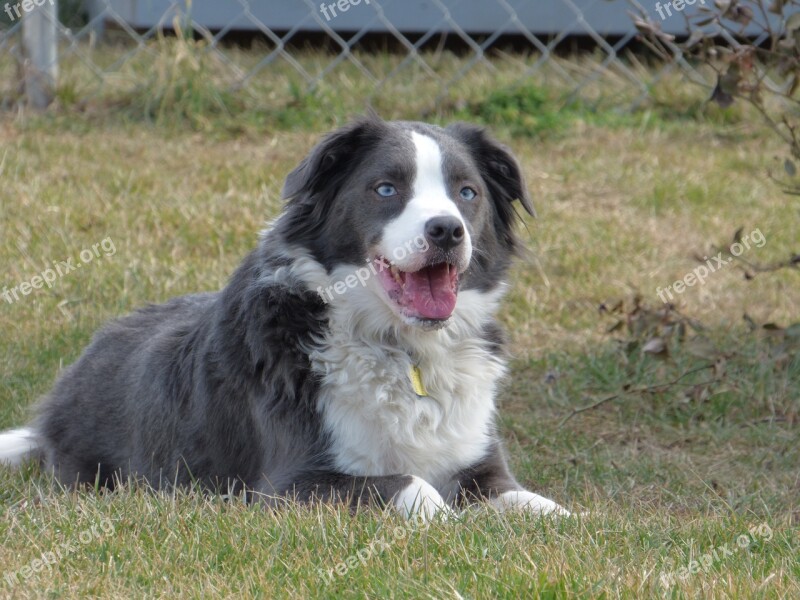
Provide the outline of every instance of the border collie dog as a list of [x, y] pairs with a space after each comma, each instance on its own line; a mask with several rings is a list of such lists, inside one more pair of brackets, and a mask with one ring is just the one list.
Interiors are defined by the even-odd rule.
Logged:
[[504, 278], [517, 248], [515, 200], [532, 216], [533, 209], [516, 159], [476, 125], [454, 124], [445, 128], [414, 122], [385, 122], [372, 114], [328, 135], [288, 176], [283, 189], [285, 208], [220, 292], [188, 295], [146, 308], [106, 325], [40, 404], [32, 425], [0, 434], [0, 462], [12, 465], [36, 456], [65, 485], [98, 484], [110, 487], [129, 476], [157, 488], [198, 482], [215, 491], [245, 490], [249, 497], [271, 504], [288, 500], [391, 505], [407, 515], [428, 518], [483, 500], [501, 509], [519, 508], [538, 513], [570, 514], [554, 502], [526, 490], [510, 474], [495, 426], [495, 398], [506, 371], [503, 333], [493, 317], [505, 289]]

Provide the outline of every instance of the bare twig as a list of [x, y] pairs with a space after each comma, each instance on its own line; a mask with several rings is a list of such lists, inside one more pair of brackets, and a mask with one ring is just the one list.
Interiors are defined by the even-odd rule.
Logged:
[[[711, 363], [688, 371], [671, 381], [638, 388], [631, 388], [625, 389], [621, 392], [601, 399], [591, 404], [574, 409], [566, 416], [562, 419], [558, 426], [560, 428], [576, 415], [592, 410], [607, 403], [626, 395], [645, 393], [650, 394], [661, 393], [670, 387], [679, 384], [681, 380], [690, 375], [710, 368], [714, 368], [715, 364]], [[717, 378], [711, 380], [691, 385], [704, 385], [716, 382]]]

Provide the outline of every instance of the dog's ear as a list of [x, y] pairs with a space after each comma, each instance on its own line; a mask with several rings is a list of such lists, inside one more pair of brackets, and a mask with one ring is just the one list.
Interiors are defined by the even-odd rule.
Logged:
[[387, 127], [386, 123], [373, 113], [364, 118], [356, 121], [326, 136], [288, 176], [283, 187], [282, 195], [287, 204], [285, 218], [281, 219], [281, 229], [287, 239], [310, 250], [317, 259], [326, 264], [327, 259], [333, 256], [340, 258], [354, 241], [346, 235], [336, 244], [330, 242], [331, 238], [344, 233], [328, 231], [339, 221], [330, 217], [335, 211], [335, 199], [353, 171], [376, 146], [382, 138]]
[[469, 148], [479, 168], [501, 218], [506, 225], [510, 225], [514, 215], [512, 202], [518, 200], [527, 213], [535, 217], [536, 215], [518, 162], [509, 149], [490, 136], [484, 128], [466, 123], [456, 123], [447, 127], [446, 131]]
[[319, 197], [322, 193], [329, 198], [335, 196], [350, 171], [347, 164], [356, 162], [358, 157], [373, 148], [386, 124], [372, 112], [366, 117], [356, 121], [326, 136], [301, 162], [287, 177], [283, 187], [282, 196], [286, 201], [301, 200], [319, 201], [324, 199]]

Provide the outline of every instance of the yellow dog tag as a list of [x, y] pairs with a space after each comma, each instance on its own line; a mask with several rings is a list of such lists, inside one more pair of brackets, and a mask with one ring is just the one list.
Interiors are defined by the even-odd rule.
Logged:
[[416, 365], [412, 365], [410, 371], [410, 379], [415, 393], [419, 396], [428, 396], [428, 393], [423, 383], [420, 369]]

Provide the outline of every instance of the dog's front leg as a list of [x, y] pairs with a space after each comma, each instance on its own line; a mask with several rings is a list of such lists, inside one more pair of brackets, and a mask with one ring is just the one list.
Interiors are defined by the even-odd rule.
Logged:
[[459, 474], [459, 493], [462, 504], [484, 500], [501, 511], [514, 510], [522, 510], [538, 514], [552, 514], [566, 517], [571, 513], [552, 500], [523, 489], [511, 474], [499, 446], [494, 446], [482, 461]]
[[439, 515], [445, 517], [452, 515], [452, 510], [436, 488], [421, 478], [409, 475], [369, 476], [365, 477], [348, 475], [339, 473], [316, 473], [304, 475], [286, 494], [302, 502], [324, 501], [329, 502], [343, 502], [355, 509], [362, 504], [384, 506], [390, 505], [409, 518], [414, 517], [427, 521]]

